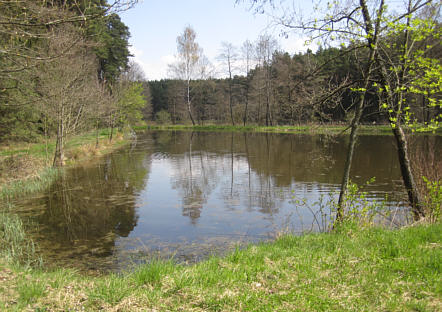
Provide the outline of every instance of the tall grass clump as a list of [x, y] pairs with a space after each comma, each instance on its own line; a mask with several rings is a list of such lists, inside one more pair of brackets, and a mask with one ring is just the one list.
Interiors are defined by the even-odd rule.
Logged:
[[47, 188], [58, 178], [61, 173], [60, 169], [46, 168], [40, 175], [24, 180], [17, 180], [3, 186], [0, 190], [0, 258], [10, 264], [18, 264], [27, 267], [31, 266], [36, 267], [41, 266], [42, 262], [41, 258], [37, 253], [37, 249], [36, 245], [30, 237], [26, 234], [24, 221], [14, 211], [15, 207], [12, 201], [17, 197], [36, 192], [41, 191]]
[[41, 258], [37, 256], [36, 246], [32, 240], [27, 236], [23, 222], [19, 216], [8, 212], [2, 211], [0, 214], [0, 258], [4, 259], [7, 262], [13, 264], [18, 264], [26, 266], [40, 266], [42, 262]]
[[43, 170], [43, 172], [37, 176], [24, 180], [20, 180], [14, 181], [0, 188], [0, 201], [9, 200], [26, 194], [30, 194], [36, 192], [42, 191], [49, 187], [60, 175], [62, 173], [61, 169], [54, 168], [50, 167]]

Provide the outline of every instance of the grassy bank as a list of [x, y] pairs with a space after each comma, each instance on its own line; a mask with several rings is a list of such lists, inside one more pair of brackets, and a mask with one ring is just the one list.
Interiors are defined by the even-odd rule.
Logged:
[[[51, 140], [32, 143], [26, 143], [14, 142], [0, 146], [0, 199], [6, 195], [11, 196], [15, 194], [21, 194], [36, 191], [45, 187], [53, 181], [57, 177], [58, 171], [52, 168], [52, 162], [55, 149], [55, 140]], [[109, 129], [104, 129], [99, 132], [98, 141], [99, 139], [98, 148], [96, 145], [97, 134], [93, 132], [75, 136], [68, 139], [65, 146], [65, 161], [67, 166], [105, 154], [119, 147], [127, 142], [121, 133], [115, 134], [111, 144], [108, 139], [109, 133]]]
[[120, 275], [109, 275], [98, 277], [90, 277], [62, 269], [51, 272], [36, 270], [27, 270], [0, 264], [0, 309], [6, 311], [78, 311], [82, 310], [91, 311], [99, 310], [112, 311], [442, 311], [442, 285], [441, 281], [442, 251], [441, 246], [442, 226], [437, 224], [411, 227], [391, 231], [377, 228], [358, 230], [349, 228], [333, 234], [315, 234], [298, 237], [285, 235], [272, 243], [264, 243], [234, 252], [223, 258], [213, 258], [192, 266], [182, 266], [167, 262], [157, 262]]
[[[350, 129], [348, 125], [327, 125], [313, 124], [294, 126], [262, 126], [250, 125], [244, 126], [238, 125], [234, 126], [230, 125], [217, 125], [210, 124], [206, 125], [149, 125], [147, 126], [135, 127], [136, 130], [144, 130], [148, 129], [155, 130], [173, 130], [214, 131], [257, 132], [286, 133], [298, 133], [321, 134], [336, 134], [349, 133]], [[372, 134], [381, 135], [391, 135], [392, 131], [390, 125], [361, 125], [359, 129], [359, 134], [367, 135]], [[442, 126], [435, 134], [442, 135]]]
[[[226, 125], [194, 125], [196, 126], [188, 125], [153, 125], [138, 127], [137, 130], [143, 130], [147, 129], [158, 130], [183, 130], [206, 131], [224, 131], [247, 132], [261, 132], [284, 133], [300, 133], [323, 134], [339, 134], [345, 131], [349, 131], [348, 126], [344, 125], [326, 125], [310, 124], [312, 125], [288, 126], [258, 126], [252, 125], [244, 126], [236, 125], [238, 126]], [[374, 126], [362, 125], [360, 129], [360, 134], [391, 134], [391, 127], [387, 125], [378, 125]]]

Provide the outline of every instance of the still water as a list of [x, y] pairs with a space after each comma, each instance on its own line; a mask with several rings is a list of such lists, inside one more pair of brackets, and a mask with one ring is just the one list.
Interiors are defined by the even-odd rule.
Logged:
[[[20, 201], [20, 214], [29, 221], [34, 229], [31, 234], [38, 243], [46, 261], [57, 265], [70, 266], [86, 270], [120, 270], [155, 257], [173, 257], [179, 262], [194, 262], [214, 253], [221, 253], [237, 245], [269, 239], [283, 229], [299, 232], [321, 229], [322, 224], [317, 202], [329, 200], [338, 189], [344, 167], [347, 138], [321, 135], [306, 135], [255, 133], [230, 133], [158, 131], [141, 133], [133, 144], [95, 161], [69, 170], [45, 192]], [[356, 151], [351, 179], [361, 184], [375, 176], [377, 180], [366, 188], [371, 200], [381, 200], [388, 194], [388, 206], [397, 206], [404, 197], [393, 139], [389, 136], [361, 136]], [[328, 206], [321, 213], [329, 213]], [[296, 199], [306, 204], [295, 204]]]

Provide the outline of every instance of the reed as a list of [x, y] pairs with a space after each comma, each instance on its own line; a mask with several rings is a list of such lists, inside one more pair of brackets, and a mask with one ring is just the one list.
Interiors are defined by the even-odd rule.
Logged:
[[13, 213], [5, 212], [0, 212], [0, 258], [8, 263], [20, 265], [26, 267], [37, 266], [41, 266], [42, 260], [37, 254], [36, 246], [32, 240], [28, 236], [25, 231], [25, 227], [21, 218]]

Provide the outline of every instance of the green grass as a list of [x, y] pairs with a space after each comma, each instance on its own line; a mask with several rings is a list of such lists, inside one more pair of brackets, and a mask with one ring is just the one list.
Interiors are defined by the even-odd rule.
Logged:
[[[50, 138], [47, 142], [44, 138], [40, 138], [38, 142], [31, 143], [15, 142], [10, 142], [6, 149], [0, 149], [0, 156], [7, 156], [23, 154], [30, 155], [37, 157], [44, 158], [48, 157], [51, 161], [55, 150], [55, 138]], [[66, 141], [65, 148], [66, 151], [78, 147], [82, 145], [95, 143], [96, 137], [96, 130], [89, 132], [69, 137]], [[99, 129], [99, 140], [103, 141], [108, 139], [110, 133], [110, 129]], [[117, 130], [114, 130], [114, 135], [117, 135]]]
[[62, 172], [62, 169], [58, 169], [49, 167], [44, 169], [38, 176], [30, 178], [31, 179], [13, 181], [8, 184], [4, 185], [0, 185], [0, 201], [16, 197], [25, 195], [44, 190], [52, 184]]
[[[18, 307], [27, 306], [31, 309], [63, 310], [164, 311], [440, 311], [442, 295], [441, 271], [442, 267], [442, 251], [441, 246], [442, 228], [441, 223], [404, 228], [399, 230], [388, 230], [377, 228], [362, 230], [347, 228], [335, 233], [294, 236], [283, 236], [274, 242], [252, 245], [243, 250], [237, 250], [223, 258], [215, 257], [191, 266], [176, 265], [169, 261], [155, 261], [132, 272], [95, 277], [82, 275], [68, 270], [58, 270], [54, 272], [45, 272], [41, 270], [23, 270], [17, 267], [0, 266], [0, 273], [11, 269], [14, 278], [6, 279], [1, 288], [16, 289], [2, 295], [0, 290], [0, 309], [11, 312]], [[29, 290], [20, 282], [26, 279]]]
[[[317, 125], [313, 124], [311, 125], [289, 126], [268, 126], [270, 127], [253, 125], [243, 126], [221, 125], [194, 125], [196, 126], [188, 125], [154, 125], [139, 127], [135, 130], [143, 130], [147, 129], [158, 130], [183, 130], [206, 131], [227, 131], [250, 132], [262, 132], [285, 133], [304, 133], [327, 134], [338, 134], [344, 131], [349, 131], [345, 125]], [[391, 134], [391, 128], [387, 125], [378, 125], [376, 126], [361, 126], [360, 131], [361, 134]]]
[[0, 211], [0, 259], [2, 259], [8, 263], [13, 264], [22, 265], [23, 267], [38, 266], [42, 265], [42, 260], [37, 254], [35, 245], [32, 240], [30, 240], [25, 231], [25, 227], [21, 218], [15, 214], [8, 212]]
[[[209, 124], [205, 125], [151, 125], [134, 127], [135, 130], [144, 130], [148, 129], [155, 130], [173, 130], [214, 131], [257, 132], [289, 133], [301, 133], [324, 134], [340, 134], [345, 132], [349, 133], [350, 129], [348, 125], [320, 124], [310, 124], [294, 126], [264, 126], [250, 125], [244, 126], [238, 125], [234, 126], [230, 125], [220, 125]], [[367, 135], [372, 134], [381, 135], [392, 135], [391, 127], [388, 125], [361, 125], [359, 129], [359, 134], [363, 134]], [[435, 134], [442, 134], [442, 127], [441, 126]], [[415, 133], [418, 135], [423, 133]]]

